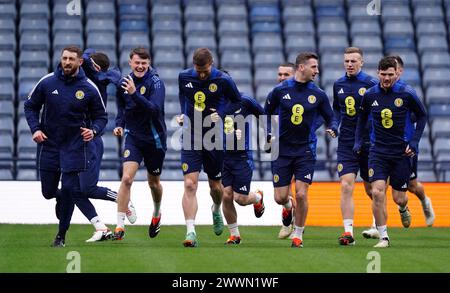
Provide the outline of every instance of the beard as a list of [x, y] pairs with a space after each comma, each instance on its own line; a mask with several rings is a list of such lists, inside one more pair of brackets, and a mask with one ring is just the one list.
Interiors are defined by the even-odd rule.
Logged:
[[69, 67], [63, 67], [63, 69], [64, 75], [69, 76], [70, 76], [74, 75], [78, 68], [79, 67], [73, 66]]

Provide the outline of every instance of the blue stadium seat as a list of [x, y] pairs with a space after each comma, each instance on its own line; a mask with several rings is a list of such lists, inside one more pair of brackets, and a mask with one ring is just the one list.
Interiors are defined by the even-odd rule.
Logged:
[[20, 14], [20, 18], [34, 18], [49, 19], [50, 13], [48, 3], [26, 3], [28, 4], [23, 4], [21, 5]]
[[121, 33], [127, 31], [149, 32], [149, 28], [147, 22], [144, 20], [122, 20], [121, 22], [120, 20], [119, 30]]
[[109, 32], [91, 32], [91, 33], [87, 35], [87, 39], [86, 46], [89, 48], [94, 48], [98, 50], [115, 50], [116, 46], [115, 33]]
[[440, 35], [445, 37], [446, 35], [446, 31], [445, 26], [443, 21], [420, 21], [416, 26], [416, 32], [418, 36], [433, 35]]
[[235, 68], [230, 74], [232, 78], [238, 85], [241, 84], [251, 84], [252, 82], [252, 74], [250, 68]]
[[352, 23], [357, 23], [360, 21], [365, 21], [368, 19], [367, 10], [367, 3], [363, 3], [363, 5], [361, 5], [357, 3], [358, 4], [353, 4], [349, 6], [348, 14], [348, 18], [351, 24]]
[[282, 11], [283, 19], [284, 23], [294, 22], [294, 23], [300, 20], [307, 21], [312, 21], [313, 19], [313, 14], [310, 5], [306, 5], [304, 6], [285, 6]]
[[364, 61], [364, 65], [363, 69], [364, 71], [366, 67], [373, 67], [377, 68], [379, 62], [383, 56], [382, 52], [367, 52], [367, 54], [364, 50], [364, 55], [363, 57]]
[[322, 18], [329, 17], [344, 18], [345, 16], [345, 11], [343, 7], [344, 6], [329, 4], [331, 5], [322, 5], [316, 6], [315, 13], [316, 11], [316, 18], [320, 19]]
[[35, 19], [21, 18], [19, 28], [20, 35], [21, 34], [25, 32], [36, 31], [42, 33], [48, 34], [49, 30], [49, 24], [47, 19]]
[[400, 36], [409, 36], [409, 37], [414, 35], [414, 29], [412, 24], [410, 21], [392, 20], [388, 20], [390, 21], [385, 21], [383, 25], [383, 34], [385, 38]]
[[148, 12], [147, 5], [139, 4], [120, 4], [118, 13], [119, 15], [120, 21], [127, 20], [144, 20], [144, 21], [148, 19]]
[[16, 19], [17, 13], [16, 7], [14, 3], [0, 3], [0, 18], [3, 19]]
[[0, 100], [9, 100], [11, 101], [15, 99], [15, 92], [13, 84], [12, 84], [9, 82], [0, 82]]
[[84, 42], [81, 34], [77, 33], [56, 32], [54, 36], [53, 41], [53, 48], [54, 56], [55, 54], [59, 56], [61, 52], [61, 50], [69, 44], [75, 45], [81, 48], [85, 47], [84, 46]]
[[337, 68], [339, 69], [326, 68], [321, 75], [322, 83], [322, 84], [325, 88], [326, 86], [334, 84], [334, 82], [338, 79], [343, 76], [343, 69]]
[[[179, 73], [183, 70], [182, 68], [166, 67], [160, 67], [162, 68], [158, 68], [158, 72], [161, 79], [167, 84], [171, 83], [176, 84], [178, 83], [178, 77]], [[190, 61], [189, 66], [191, 63]]]
[[186, 5], [184, 12], [184, 16], [186, 20], [197, 21], [214, 21], [214, 13], [213, 6], [211, 5], [188, 5], [187, 7]]
[[450, 109], [450, 99], [447, 103], [443, 104], [431, 104], [428, 108], [428, 113], [429, 117], [433, 119], [441, 117], [449, 117]]
[[441, 5], [443, 1], [446, 2], [448, 2], [448, 0], [415, 0], [411, 0], [413, 8], [414, 7], [415, 7], [426, 4], [433, 5]]
[[408, 6], [409, 5], [393, 4], [383, 3], [382, 9], [382, 13], [381, 15], [383, 22], [389, 20], [411, 20], [412, 16], [411, 17], [411, 12]]
[[250, 44], [248, 38], [245, 36], [224, 36], [220, 38], [219, 43], [219, 52], [221, 53], [225, 51], [249, 51], [250, 49]]
[[423, 5], [419, 5], [415, 6], [414, 11], [414, 18], [415, 22], [426, 21], [435, 21], [440, 20], [441, 22], [444, 18], [444, 16], [443, 11], [441, 6], [434, 6], [427, 4]]
[[[52, 12], [53, 20], [60, 19], [67, 19], [69, 15], [67, 13], [67, 2], [65, 3], [55, 3], [52, 9]], [[79, 18], [79, 16], [70, 16], [70, 18]]]
[[431, 120], [431, 136], [432, 140], [435, 140], [440, 137], [450, 137], [450, 118], [448, 117], [436, 117]]
[[318, 23], [317, 32], [320, 36], [328, 35], [343, 36], [347, 36], [347, 27], [346, 23], [344, 19], [334, 19], [332, 18], [327, 21], [321, 21]]
[[20, 49], [23, 50], [43, 50], [48, 51], [49, 49], [49, 38], [47, 33], [45, 33], [37, 31], [26, 31], [21, 35], [20, 42]]
[[251, 28], [251, 30], [252, 34], [263, 33], [281, 33], [281, 27], [279, 23], [280, 22], [254, 22]]
[[181, 21], [182, 17], [181, 9], [179, 5], [167, 4], [154, 4], [152, 10], [151, 15], [153, 22], [163, 20], [176, 20]]
[[450, 75], [450, 69], [446, 68], [445, 69], [437, 68], [429, 68], [423, 71], [423, 82], [425, 87], [432, 86], [432, 85], [441, 86], [448, 86], [448, 78]]
[[420, 88], [421, 83], [421, 79], [419, 71], [416, 69], [409, 68], [405, 68], [402, 77], [403, 81], [404, 80], [409, 84], [414, 87], [415, 86], [419, 86]]
[[179, 19], [171, 19], [169, 20], [154, 20], [152, 24], [152, 33], [153, 37], [161, 33], [168, 34], [181, 35], [181, 34], [183, 30]]
[[349, 46], [348, 41], [346, 36], [320, 36], [319, 39], [319, 49], [320, 53], [329, 52], [329, 51], [338, 52], [342, 52], [343, 48], [345, 48]]
[[268, 95], [273, 89], [276, 85], [276, 76], [274, 76], [274, 82], [271, 84], [261, 84], [256, 87], [256, 96], [255, 98], [260, 102], [265, 102]]
[[260, 52], [254, 55], [254, 61], [255, 67], [271, 67], [275, 70], [277, 67], [278, 69], [279, 64], [283, 63], [285, 59], [282, 52], [280, 51], [275, 51], [271, 52]]
[[25, 82], [29, 81], [36, 82], [48, 73], [48, 71], [47, 67], [20, 67], [18, 75], [18, 79], [19, 83]]
[[184, 29], [186, 39], [187, 38], [191, 36], [211, 35], [215, 35], [215, 25], [213, 21], [207, 20], [209, 21], [201, 20], [203, 21], [192, 20], [188, 20], [185, 24]]
[[0, 169], [0, 180], [13, 180], [12, 166], [11, 169], [7, 169], [3, 166], [1, 166]]
[[[316, 45], [314, 37], [310, 35], [303, 35], [305, 36], [300, 36], [288, 37], [286, 40], [285, 45], [285, 49], [288, 55], [292, 53], [298, 54], [299, 52], [304, 51], [315, 51], [316, 49]], [[296, 60], [294, 59], [288, 59], [291, 60]]]
[[176, 51], [156, 50], [158, 51], [154, 51], [153, 63], [156, 68], [161, 67], [166, 67], [164, 66], [171, 67], [184, 68], [185, 65], [183, 52], [180, 50], [181, 51]]
[[343, 71], [343, 61], [344, 63], [343, 51], [341, 52], [329, 52], [321, 54], [320, 59], [320, 66], [326, 70], [330, 68], [337, 69], [342, 69]]
[[188, 54], [196, 49], [200, 47], [206, 47], [212, 50], [216, 51], [217, 47], [216, 41], [214, 36], [208, 35], [204, 36], [192, 36], [188, 37], [185, 43], [185, 53]]
[[419, 60], [417, 55], [415, 51], [402, 51], [398, 52], [398, 53], [394, 51], [390, 52], [389, 51], [387, 52], [391, 55], [399, 55], [402, 59], [404, 63], [404, 67], [407, 68], [418, 69], [419, 65]]
[[393, 37], [389, 37], [384, 39], [385, 50], [391, 52], [391, 51], [402, 50], [414, 50], [415, 48], [415, 43], [414, 38], [412, 35], [411, 37], [405, 36], [399, 37], [401, 36], [397, 36]]
[[[13, 138], [11, 134], [4, 133], [0, 131], [0, 159], [11, 159], [13, 158], [14, 146]], [[4, 160], [0, 160], [0, 164], [4, 164]], [[0, 118], [0, 124], [2, 120]], [[1, 123], [0, 126], [1, 128]]]
[[253, 36], [252, 49], [253, 53], [256, 53], [264, 51], [282, 51], [283, 48], [281, 36], [278, 34], [257, 34]]
[[90, 1], [87, 3], [86, 10], [86, 18], [88, 19], [105, 18], [110, 19], [114, 19], [116, 15], [115, 3], [108, 1]]
[[[9, 117], [5, 116], [4, 117], [0, 117], [0, 134], [12, 136], [10, 137], [12, 138], [14, 134], [14, 122], [13, 117]], [[12, 148], [15, 145], [11, 144], [10, 144]]]
[[129, 51], [134, 48], [140, 46], [147, 48], [150, 48], [150, 44], [148, 36], [149, 35], [145, 33], [131, 32], [124, 32], [124, 33], [120, 35], [119, 47], [119, 51]]
[[0, 50], [16, 51], [16, 43], [15, 34], [13, 33], [1, 33], [0, 36]]
[[11, 120], [14, 116], [15, 109], [12, 101], [2, 100], [0, 100], [0, 118], [7, 117], [9, 117]]
[[439, 103], [443, 103], [448, 102], [449, 98], [450, 88], [450, 86], [446, 85], [442, 86], [429, 86], [426, 90], [426, 98], [427, 104]]
[[257, 5], [250, 7], [250, 21], [251, 23], [258, 22], [279, 22], [280, 18], [280, 11], [277, 6], [273, 5]]
[[[25, 116], [21, 116], [19, 119], [17, 126], [17, 135], [26, 135], [30, 136], [31, 134], [31, 132], [26, 119]], [[19, 107], [23, 112], [24, 102], [26, 101], [20, 101], [19, 106]]]
[[[88, 38], [89, 36], [90, 35], [88, 34], [101, 32], [102, 33], [113, 33], [113, 35], [116, 31], [116, 25], [114, 19], [109, 19], [101, 18], [99, 19], [88, 19], [85, 28], [86, 34]], [[122, 29], [122, 23], [121, 21], [120, 26]]]
[[16, 25], [14, 19], [10, 18], [1, 18], [0, 21], [0, 34], [3, 33], [15, 33], [16, 29]]
[[233, 36], [238, 35], [247, 35], [249, 31], [248, 25], [246, 21], [244, 20], [234, 20], [230, 21], [220, 21], [219, 23], [218, 32], [220, 37], [226, 36], [229, 35]]
[[436, 36], [430, 35], [432, 36], [422, 36], [418, 38], [417, 46], [419, 54], [420, 54], [431, 51], [440, 51], [447, 52], [448, 50], [448, 46], [446, 38], [442, 36]]
[[154, 36], [153, 41], [153, 49], [156, 50], [168, 50], [179, 51], [183, 49], [183, 42], [181, 36], [172, 35], [168, 34], [159, 34]]
[[0, 48], [0, 66], [3, 67], [10, 67], [15, 68], [16, 59], [15, 57], [15, 53], [11, 50], [1, 50]]
[[[36, 83], [37, 82], [30, 81], [26, 81], [28, 82], [23, 82], [19, 83], [18, 99], [23, 100], [27, 99], [29, 94], [34, 87]], [[0, 93], [1, 91], [1, 83], [0, 85]], [[14, 94], [14, 91], [12, 91], [12, 94]], [[13, 96], [12, 96], [13, 98], [15, 97]]]
[[285, 36], [296, 35], [306, 35], [311, 34], [315, 32], [315, 27], [312, 21], [310, 20], [303, 21], [299, 20], [294, 22], [295, 21], [286, 22], [284, 26], [283, 31]]
[[17, 149], [18, 159], [36, 159], [36, 143], [32, 140], [32, 136], [29, 134], [22, 134], [18, 136]]
[[14, 71], [12, 67], [0, 67], [0, 82], [9, 82], [13, 84], [14, 84], [15, 79], [15, 75]]
[[[83, 31], [81, 19], [78, 17], [71, 17], [69, 18], [60, 18], [54, 19], [54, 21], [52, 27], [53, 36], [57, 33], [61, 32], [68, 33], [77, 33], [81, 35], [82, 31]], [[90, 21], [88, 19], [88, 25]]]
[[255, 85], [257, 86], [261, 84], [269, 84], [273, 83], [276, 78], [274, 70], [271, 68], [261, 67], [257, 67], [255, 68], [254, 81]]
[[226, 21], [233, 20], [246, 20], [247, 18], [247, 10], [246, 6], [242, 4], [234, 5], [229, 5], [227, 2], [227, 5], [220, 5], [217, 11], [217, 16], [218, 20], [222, 20]]
[[226, 50], [222, 52], [221, 57], [221, 67], [225, 69], [241, 68], [250, 67], [252, 66], [252, 62], [249, 51], [245, 52], [228, 51]]
[[368, 20], [363, 20], [359, 21], [355, 21], [350, 23], [350, 29], [351, 35], [352, 37], [359, 36], [370, 36], [374, 35], [379, 36], [381, 35], [381, 30], [378, 21]]
[[428, 68], [436, 68], [445, 67], [450, 68], [450, 56], [448, 52], [429, 52], [425, 51], [422, 56], [421, 59], [422, 70], [424, 70]]
[[103, 181], [115, 181], [120, 180], [119, 176], [118, 171], [117, 169], [102, 169], [104, 168], [100, 169], [99, 179]]

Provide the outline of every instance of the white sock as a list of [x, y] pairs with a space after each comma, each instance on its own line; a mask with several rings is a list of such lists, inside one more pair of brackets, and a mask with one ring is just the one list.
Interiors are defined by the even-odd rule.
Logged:
[[254, 194], [255, 196], [255, 202], [254, 202], [255, 204], [261, 202], [259, 201], [263, 198], [262, 197], [259, 192], [255, 192]]
[[390, 238], [388, 236], [387, 229], [387, 225], [382, 225], [384, 226], [377, 226], [377, 229], [380, 235], [380, 239], [386, 238]]
[[220, 212], [220, 204], [213, 203], [212, 210], [214, 213]]
[[346, 232], [350, 232], [352, 236], [353, 234], [353, 219], [344, 219], [343, 221], [344, 227], [344, 231]]
[[154, 202], [153, 201], [154, 205], [153, 217], [159, 217], [160, 213], [160, 210], [161, 202]]
[[293, 239], [294, 238], [300, 238], [298, 239], [302, 240], [302, 238], [305, 226], [301, 227], [294, 225]]
[[106, 230], [108, 229], [106, 225], [100, 220], [98, 216], [95, 217], [90, 220], [90, 221], [94, 226], [96, 230]]
[[126, 215], [126, 213], [122, 212], [117, 212], [117, 227], [120, 228], [124, 228], [124, 224]]
[[292, 204], [290, 198], [287, 203], [283, 205], [284, 208], [288, 210], [292, 208]]
[[234, 236], [240, 237], [240, 235], [238, 225], [237, 223], [231, 223], [233, 224], [228, 224], [228, 227], [231, 235]]
[[421, 203], [423, 207], [426, 206], [428, 199], [428, 198], [426, 195], [422, 201], [421, 199]]
[[193, 219], [188, 219], [190, 220], [186, 220], [187, 234], [191, 233], [192, 231], [195, 235], [196, 232], [195, 231], [195, 220]]

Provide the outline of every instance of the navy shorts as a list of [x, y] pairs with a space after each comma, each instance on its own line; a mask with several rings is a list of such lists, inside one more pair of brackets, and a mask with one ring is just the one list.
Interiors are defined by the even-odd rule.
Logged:
[[398, 191], [406, 191], [408, 186], [410, 174], [411, 174], [411, 165], [410, 158], [405, 156], [398, 158], [391, 158], [376, 154], [371, 153], [369, 156], [369, 180], [371, 183], [377, 180], [382, 180], [387, 181], [388, 177], [390, 177], [390, 184], [392, 188]]
[[41, 170], [59, 172], [60, 170], [60, 153], [57, 147], [48, 142], [44, 142], [37, 145], [37, 158], [36, 156], [37, 166], [38, 170]]
[[416, 155], [411, 158], [410, 157], [411, 167], [411, 172], [409, 180], [412, 180], [417, 179], [418, 163], [418, 156], [416, 153]]
[[301, 156], [292, 157], [280, 155], [276, 160], [272, 161], [271, 165], [273, 177], [273, 183], [274, 187], [281, 187], [290, 185], [293, 174], [297, 180], [310, 184], [312, 183], [314, 172], [314, 167], [316, 160], [312, 152], [308, 152]]
[[222, 175], [223, 164], [224, 150], [213, 150], [209, 151], [205, 150], [182, 150], [181, 153], [182, 170], [184, 175], [195, 172], [200, 172], [202, 169], [202, 165], [204, 171], [208, 176], [209, 179], [214, 180], [220, 180]]
[[232, 158], [234, 159], [226, 158], [224, 162], [223, 170], [222, 175], [222, 185], [225, 187], [232, 186], [233, 191], [240, 194], [247, 195], [249, 193], [254, 166], [252, 160], [243, 158], [241, 159]]
[[350, 149], [346, 150], [338, 150], [337, 155], [337, 160], [338, 164], [337, 166], [338, 176], [340, 177], [346, 174], [352, 173], [357, 175], [359, 170], [360, 177], [365, 181], [369, 183], [368, 168], [368, 150], [361, 150], [360, 154], [356, 154]]
[[143, 160], [149, 174], [155, 176], [159, 176], [162, 171], [163, 163], [165, 156], [165, 150], [161, 148], [157, 148], [155, 144], [141, 141], [132, 136], [128, 134], [125, 138], [124, 148], [122, 161], [125, 162], [130, 161], [137, 162], [139, 165]]

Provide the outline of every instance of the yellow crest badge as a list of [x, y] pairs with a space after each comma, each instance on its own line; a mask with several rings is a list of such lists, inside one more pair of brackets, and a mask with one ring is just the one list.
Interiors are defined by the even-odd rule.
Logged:
[[340, 162], [337, 166], [338, 173], [339, 171], [340, 173], [343, 169], [343, 166]]
[[82, 90], [78, 90], [77, 92], [76, 90], [75, 96], [78, 100], [82, 100], [85, 96], [84, 92]]
[[187, 163], [183, 163], [182, 165], [182, 169], [185, 173], [188, 169], [188, 164]]
[[374, 171], [371, 167], [368, 171], [368, 173], [369, 177], [373, 177], [374, 173]]
[[310, 104], [314, 104], [316, 101], [316, 97], [314, 95], [310, 95], [309, 97], [308, 95], [308, 101]]
[[213, 93], [217, 91], [217, 85], [215, 83], [211, 83], [209, 86], [209, 91]]
[[394, 102], [395, 106], [400, 107], [403, 105], [403, 100], [400, 98], [396, 98]]
[[140, 94], [143, 95], [145, 94], [146, 90], [145, 86], [142, 86], [140, 89]]
[[123, 154], [124, 159], [125, 158], [129, 157], [130, 153], [130, 150], [126, 149]]
[[365, 94], [366, 90], [367, 89], [363, 87], [359, 89], [358, 92], [360, 96], [363, 96]]
[[279, 175], [275, 174], [274, 173], [273, 179], [274, 183], [277, 183], [279, 180]]

